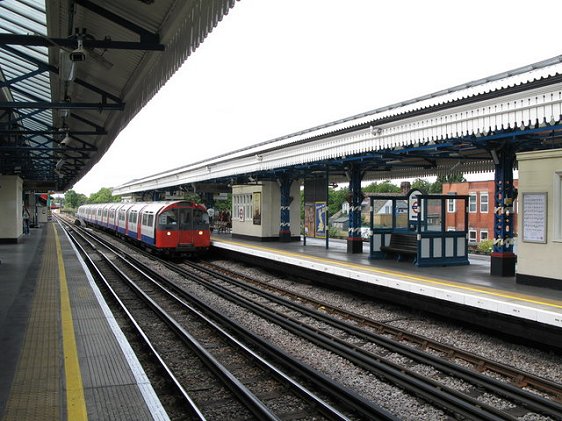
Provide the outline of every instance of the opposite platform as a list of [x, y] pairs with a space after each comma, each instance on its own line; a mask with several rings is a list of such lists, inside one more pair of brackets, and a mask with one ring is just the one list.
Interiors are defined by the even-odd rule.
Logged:
[[54, 222], [33, 230], [17, 244], [0, 245], [0, 341], [3, 357], [0, 361], [0, 412], [3, 420], [86, 419], [95, 420], [168, 419], [163, 409], [133, 352], [116, 323], [87, 269], [63, 230]]
[[500, 315], [518, 320], [536, 323], [556, 329], [562, 328], [562, 291], [516, 284], [513, 277], [507, 278], [490, 276], [490, 262], [488, 256], [471, 256], [471, 265], [442, 267], [418, 267], [411, 263], [391, 260], [372, 260], [368, 258], [368, 252], [360, 254], [347, 254], [346, 243], [331, 239], [327, 250], [324, 240], [307, 239], [307, 246], [302, 241], [285, 243], [273, 242], [267, 243], [235, 239], [227, 235], [213, 234], [212, 247], [253, 256], [305, 269], [350, 279], [355, 282], [349, 288], [360, 291], [365, 290], [365, 286], [377, 287], [378, 294], [393, 290], [395, 295], [404, 292], [422, 298], [426, 298], [463, 307], [478, 309], [485, 313], [488, 319], [494, 314]]

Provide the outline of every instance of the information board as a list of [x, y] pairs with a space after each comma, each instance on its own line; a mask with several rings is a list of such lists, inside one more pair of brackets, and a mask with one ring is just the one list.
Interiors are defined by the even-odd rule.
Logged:
[[525, 242], [546, 243], [547, 241], [546, 235], [547, 213], [547, 193], [523, 193], [523, 210], [522, 214], [523, 240]]

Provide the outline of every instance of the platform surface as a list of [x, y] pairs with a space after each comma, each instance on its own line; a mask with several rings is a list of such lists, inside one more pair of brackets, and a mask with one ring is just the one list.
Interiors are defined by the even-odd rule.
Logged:
[[50, 222], [39, 228], [31, 229], [30, 235], [23, 236], [18, 244], [0, 244], [0, 348], [2, 355], [0, 361], [0, 420], [65, 420], [86, 419], [95, 420], [168, 419], [149, 382], [89, 273], [64, 232], [56, 222]]
[[440, 267], [419, 267], [410, 262], [387, 259], [369, 259], [369, 244], [364, 242], [363, 253], [353, 254], [347, 253], [347, 243], [341, 240], [329, 240], [327, 249], [325, 240], [306, 238], [306, 246], [303, 241], [283, 243], [234, 239], [228, 234], [213, 234], [212, 239], [213, 246], [258, 256], [323, 272], [344, 276], [359, 282], [365, 282], [389, 288], [402, 290], [460, 304], [529, 320], [562, 328], [562, 291], [517, 284], [514, 277], [498, 277], [490, 275], [490, 257], [480, 255], [470, 255], [470, 265]]

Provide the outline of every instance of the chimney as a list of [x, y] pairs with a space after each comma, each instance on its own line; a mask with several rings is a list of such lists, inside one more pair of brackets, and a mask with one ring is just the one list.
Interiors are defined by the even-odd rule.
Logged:
[[408, 181], [403, 181], [402, 183], [401, 181], [400, 187], [402, 194], [406, 195], [411, 189], [411, 183]]

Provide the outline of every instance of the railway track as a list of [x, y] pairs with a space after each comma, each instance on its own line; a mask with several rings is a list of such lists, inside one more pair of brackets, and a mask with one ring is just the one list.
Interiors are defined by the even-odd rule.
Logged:
[[[88, 239], [83, 230], [66, 226], [73, 231], [71, 236], [88, 259], [88, 263], [129, 317], [168, 376], [189, 408], [189, 417], [195, 419], [337, 419], [363, 418], [376, 419], [397, 419], [387, 411], [319, 374], [298, 363], [288, 365], [293, 372], [300, 372], [305, 381], [336, 402], [340, 410], [280, 370], [272, 363], [245, 345], [240, 338], [252, 344], [258, 341], [254, 335], [219, 317], [184, 291], [122, 251], [92, 236]], [[260, 350], [277, 363], [281, 360], [286, 364], [292, 359], [280, 349]]]
[[519, 388], [528, 388], [547, 395], [553, 400], [559, 403], [562, 402], [562, 384], [540, 377], [516, 368], [443, 343], [421, 335], [416, 334], [380, 321], [372, 319], [351, 311], [342, 309], [325, 301], [321, 301], [285, 288], [269, 284], [253, 277], [242, 275], [209, 262], [199, 265], [200, 270], [209, 269], [211, 274], [224, 274], [256, 287], [262, 290], [269, 291], [276, 296], [285, 297], [291, 301], [299, 303], [313, 309], [321, 309], [321, 312], [331, 315], [341, 320], [352, 322], [357, 326], [367, 328], [384, 337], [390, 336], [396, 341], [404, 345], [416, 347], [422, 351], [431, 351], [450, 361], [460, 360], [467, 364], [475, 371], [482, 373], [488, 372], [498, 374]]
[[[222, 294], [218, 289], [218, 285], [230, 285], [228, 296], [238, 295], [248, 300], [244, 306], [293, 332], [305, 335], [317, 345], [325, 347], [357, 364], [454, 414], [481, 419], [516, 419], [534, 412], [559, 420], [562, 413], [560, 401], [562, 385], [439, 343], [396, 329], [355, 314], [343, 311], [327, 304], [254, 280], [241, 282], [238, 275], [204, 265], [184, 263], [206, 275], [200, 278], [206, 287]], [[410, 370], [408, 366], [421, 364], [439, 370], [441, 376], [453, 376], [466, 384], [466, 392], [451, 390], [442, 384]], [[510, 402], [509, 408], [497, 408], [483, 403], [477, 398], [485, 394], [496, 394], [501, 400]], [[499, 381], [481, 372], [485, 369], [508, 376], [512, 383]], [[408, 359], [400, 366], [384, 358], [391, 353], [398, 354]], [[450, 357], [458, 356], [474, 365], [471, 369], [453, 363]], [[522, 386], [531, 386], [538, 391], [550, 394], [553, 399], [547, 399], [537, 394], [522, 389]], [[425, 351], [423, 347], [440, 351], [445, 357], [440, 357]], [[406, 341], [421, 344], [422, 348], [406, 345]], [[365, 326], [375, 327], [375, 332], [364, 330]], [[338, 314], [338, 319], [326, 313]], [[291, 300], [281, 297], [281, 295], [290, 296]], [[312, 328], [310, 318], [316, 323]], [[391, 331], [394, 339], [387, 336]], [[323, 309], [318, 311], [310, 307]]]
[[[183, 268], [175, 264], [160, 262], [165, 266], [229, 301], [248, 310], [319, 347], [336, 354], [380, 378], [441, 409], [451, 416], [469, 419], [516, 419], [528, 416], [549, 417], [544, 419], [561, 419], [562, 407], [560, 403], [561, 385], [481, 357], [346, 311], [322, 302], [250, 278], [241, 276], [209, 264], [185, 263]], [[232, 325], [229, 330], [243, 336], [246, 343], [259, 348], [263, 354], [280, 355], [275, 346], [254, 335], [242, 326]], [[296, 361], [291, 368], [287, 362], [290, 358], [286, 354], [277, 361], [289, 372], [297, 373], [317, 387], [322, 388], [313, 377], [318, 372], [304, 365], [299, 368]], [[200, 311], [214, 313], [213, 320], [227, 321], [228, 317], [218, 313], [196, 298], [192, 303]], [[461, 382], [460, 390], [451, 389], [435, 378], [454, 377]], [[365, 402], [356, 394], [360, 403], [347, 404], [362, 418], [370, 418], [359, 409]], [[497, 405], [486, 404], [479, 398], [485, 395], [494, 395], [501, 403]], [[419, 373], [421, 364], [439, 372], [429, 377]], [[484, 373], [491, 372], [503, 375], [509, 381], [498, 381]], [[403, 359], [400, 365], [386, 357], [399, 354]], [[545, 398], [521, 388], [530, 388], [551, 397]], [[460, 359], [472, 366], [468, 368], [454, 363], [454, 359]], [[184, 293], [178, 286], [171, 286], [179, 296]], [[331, 398], [338, 400], [343, 397], [331, 394]], [[329, 386], [323, 393], [330, 395]]]

